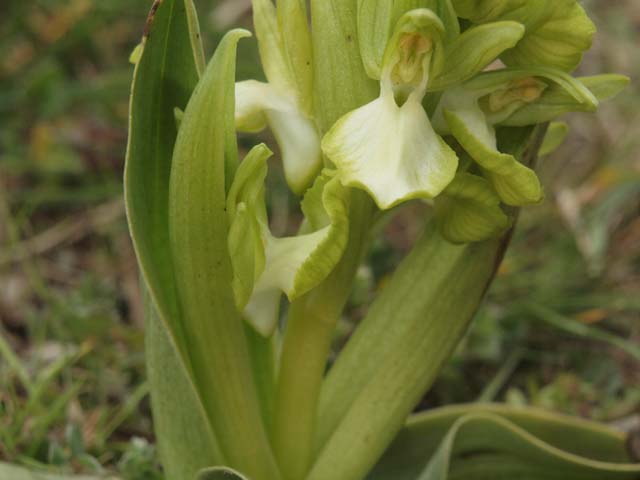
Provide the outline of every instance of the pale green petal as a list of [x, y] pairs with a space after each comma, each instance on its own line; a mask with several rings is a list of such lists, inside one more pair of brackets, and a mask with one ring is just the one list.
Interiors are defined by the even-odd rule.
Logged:
[[277, 287], [285, 293], [290, 300], [294, 300], [319, 284], [333, 269], [342, 256], [348, 237], [348, 204], [349, 193], [335, 177], [331, 178], [323, 174], [306, 195], [303, 206], [308, 221], [314, 231], [294, 237], [280, 238], [271, 237], [267, 239], [265, 270], [256, 287], [257, 290], [269, 290]]
[[417, 9], [430, 9], [442, 21], [444, 28], [444, 38], [445, 42], [450, 42], [456, 39], [460, 32], [460, 27], [457, 15], [450, 0], [394, 0], [393, 25], [407, 12]]
[[296, 83], [294, 74], [288, 57], [285, 50], [284, 41], [280, 28], [275, 7], [271, 0], [252, 0], [254, 27], [259, 46], [261, 61], [265, 74], [269, 82], [279, 91], [296, 91]]
[[516, 206], [521, 206], [539, 203], [543, 198], [543, 191], [536, 173], [519, 162], [511, 155], [501, 153], [497, 150], [494, 130], [487, 122], [481, 110], [477, 107], [466, 110], [456, 111], [444, 110], [444, 117], [453, 135], [474, 160], [482, 167], [486, 176], [491, 182], [505, 204]]
[[458, 165], [457, 155], [435, 132], [422, 106], [413, 99], [409, 99], [402, 107], [398, 107], [392, 95], [386, 95], [348, 114], [338, 121], [322, 140], [322, 148], [326, 155], [337, 166], [342, 184], [367, 190], [381, 209], [388, 209], [411, 198], [435, 198], [452, 181]]
[[482, 241], [496, 236], [505, 231], [511, 224], [510, 220], [500, 207], [500, 198], [487, 180], [469, 173], [459, 173], [441, 196], [436, 199], [435, 204], [436, 221], [440, 232], [446, 239], [453, 243], [465, 243]]
[[305, 113], [311, 114], [313, 81], [313, 65], [311, 35], [308, 19], [306, 0], [277, 0], [277, 16], [282, 36], [284, 51], [287, 55], [298, 93], [298, 102]]
[[501, 58], [509, 65], [544, 65], [568, 71], [574, 70], [580, 63], [583, 53], [591, 47], [595, 30], [595, 26], [577, 0], [453, 0], [454, 7], [460, 16], [478, 24], [501, 20], [514, 20], [526, 26], [526, 34], [516, 47], [504, 53]]
[[313, 122], [301, 110], [298, 106], [293, 95], [287, 97], [269, 84], [249, 80], [236, 84], [236, 128], [241, 131], [254, 133], [263, 129], [268, 125], [277, 141], [280, 148], [286, 179], [291, 189], [297, 194], [302, 194], [310, 185], [322, 166], [319, 135]]
[[256, 291], [252, 296], [244, 311], [245, 318], [261, 335], [268, 338], [274, 333], [279, 319], [280, 303], [282, 294], [279, 289], [274, 288], [269, 290], [260, 291]]
[[542, 157], [549, 155], [559, 148], [565, 140], [569, 132], [569, 127], [567, 123], [563, 122], [552, 122], [549, 126], [547, 133], [545, 136], [544, 140], [539, 152], [539, 156]]
[[468, 80], [477, 74], [494, 61], [504, 51], [515, 46], [525, 33], [524, 25], [516, 22], [506, 21], [492, 23], [471, 28], [466, 31], [454, 41], [446, 46], [445, 54], [446, 62], [442, 72], [430, 82], [429, 91], [443, 90], [448, 87]]

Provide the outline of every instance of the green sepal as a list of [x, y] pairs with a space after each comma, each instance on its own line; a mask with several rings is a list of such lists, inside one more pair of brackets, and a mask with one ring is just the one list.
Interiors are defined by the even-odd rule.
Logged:
[[518, 162], [514, 156], [499, 152], [496, 145], [495, 132], [492, 126], [487, 123], [481, 111], [479, 109], [463, 111], [444, 110], [443, 114], [451, 131], [458, 141], [474, 160], [482, 167], [484, 175], [488, 178], [504, 203], [513, 206], [522, 206], [539, 203], [543, 198], [543, 191], [539, 180], [535, 172], [531, 169]]
[[367, 74], [373, 79], [378, 80], [382, 77], [383, 61], [387, 47], [398, 22], [407, 12], [420, 9], [429, 9], [439, 18], [443, 26], [443, 38], [445, 43], [450, 43], [456, 40], [460, 34], [460, 28], [458, 19], [452, 6], [450, 0], [400, 0], [393, 2], [386, 0], [359, 0], [358, 5], [358, 35], [361, 55]]
[[443, 237], [453, 243], [459, 244], [482, 241], [498, 236], [511, 226], [511, 222], [509, 218], [500, 207], [500, 198], [489, 182], [481, 177], [467, 173], [459, 173], [441, 196], [435, 200], [435, 217], [439, 230]]
[[429, 91], [443, 90], [448, 87], [468, 80], [483, 70], [490, 64], [497, 59], [500, 54], [506, 50], [515, 46], [525, 33], [525, 29], [522, 24], [510, 21], [502, 21], [474, 27], [467, 30], [454, 41], [446, 45], [445, 54], [446, 61], [443, 71], [430, 82]]
[[565, 140], [569, 132], [569, 125], [564, 122], [552, 122], [549, 126], [548, 130], [540, 149], [540, 157], [546, 156], [552, 153], [560, 147]]
[[229, 220], [228, 248], [233, 268], [233, 287], [236, 304], [239, 310], [244, 310], [251, 297], [255, 283], [262, 274], [265, 267], [265, 256], [263, 238], [263, 231], [267, 226], [266, 208], [264, 202], [264, 184], [267, 173], [267, 165], [266, 160], [273, 154], [265, 145], [261, 144], [253, 148], [241, 163], [227, 198], [227, 213]]
[[[445, 27], [440, 18], [430, 9], [421, 8], [408, 11], [399, 18], [387, 45], [382, 62], [382, 74], [381, 78], [383, 85], [387, 79], [385, 75], [390, 75], [394, 84], [401, 86], [405, 83], [426, 91], [427, 81], [441, 72], [445, 63], [444, 46]], [[402, 42], [404, 37], [414, 34], [428, 42], [430, 51], [422, 56], [425, 58], [421, 60], [419, 56], [412, 60], [413, 64], [409, 66], [416, 72], [414, 81], [407, 81], [403, 78], [403, 61]], [[398, 75], [400, 80], [396, 79]]]
[[[505, 126], [521, 126], [552, 121], [567, 113], [577, 111], [594, 112], [593, 102], [585, 102], [577, 98], [559, 84], [555, 84], [549, 87], [537, 101], [523, 107], [499, 123]], [[616, 96], [629, 85], [630, 80], [627, 76], [612, 74], [606, 74], [589, 77], [582, 77], [575, 79], [582, 86], [589, 91], [592, 97], [596, 98], [598, 102], [610, 99]]]
[[577, 0], [453, 0], [454, 6], [459, 16], [468, 19], [475, 24], [503, 20], [517, 21], [526, 27], [526, 34], [516, 47], [504, 53], [501, 57], [506, 64], [514, 66], [543, 65], [557, 68], [568, 72], [573, 71], [580, 63], [584, 52], [591, 47], [596, 30], [593, 23]]

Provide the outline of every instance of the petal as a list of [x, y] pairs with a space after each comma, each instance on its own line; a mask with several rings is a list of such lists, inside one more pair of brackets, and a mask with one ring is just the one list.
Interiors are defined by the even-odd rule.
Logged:
[[310, 185], [322, 166], [322, 161], [320, 147], [320, 138], [313, 122], [298, 108], [293, 93], [289, 96], [282, 94], [269, 84], [253, 81], [246, 81], [236, 84], [236, 126], [238, 130], [248, 132], [257, 132], [269, 125], [280, 148], [286, 179], [291, 189], [297, 194], [303, 193]]
[[303, 295], [316, 286], [328, 276], [342, 256], [348, 237], [348, 205], [349, 191], [340, 184], [337, 178], [322, 174], [303, 199], [303, 209], [311, 232], [294, 237], [267, 239], [265, 271], [256, 287], [257, 290], [267, 290], [277, 287], [291, 300]]
[[500, 207], [500, 198], [487, 180], [475, 175], [460, 172], [441, 196], [435, 200], [435, 217], [440, 233], [449, 241], [456, 244], [482, 241], [496, 236], [505, 231], [511, 224], [510, 220]]
[[501, 153], [497, 150], [495, 132], [493, 128], [487, 121], [477, 104], [473, 108], [462, 110], [444, 110], [444, 116], [452, 133], [467, 152], [483, 169], [486, 176], [491, 182], [501, 198], [507, 205], [520, 206], [539, 203], [543, 198], [542, 188], [535, 172], [519, 162], [511, 155]]
[[457, 156], [449, 146], [435, 133], [423, 108], [415, 99], [410, 99], [401, 107], [397, 106], [392, 95], [386, 95], [342, 117], [327, 134], [322, 141], [322, 148], [326, 155], [337, 166], [342, 184], [367, 190], [381, 209], [388, 209], [404, 201], [414, 198], [433, 198], [442, 192], [454, 177], [458, 164]]
[[252, 150], [241, 164], [227, 198], [227, 209], [231, 226], [228, 239], [228, 246], [234, 271], [233, 286], [236, 302], [239, 309], [244, 309], [247, 320], [260, 332], [267, 335], [273, 332], [277, 321], [277, 307], [282, 291], [291, 300], [303, 295], [316, 286], [326, 278], [341, 258], [348, 239], [349, 224], [348, 217], [349, 190], [341, 185], [338, 179], [328, 173], [321, 175], [306, 195], [302, 203], [307, 225], [304, 233], [294, 237], [276, 238], [269, 231], [266, 215], [263, 186], [267, 168], [266, 161], [270, 153], [266, 147], [258, 146]]
[[492, 23], [470, 28], [446, 47], [445, 55], [447, 60], [442, 72], [430, 82], [429, 91], [442, 90], [452, 85], [466, 81], [483, 70], [488, 65], [495, 61], [500, 54], [506, 50], [515, 46], [525, 33], [525, 29], [522, 24], [510, 21]]

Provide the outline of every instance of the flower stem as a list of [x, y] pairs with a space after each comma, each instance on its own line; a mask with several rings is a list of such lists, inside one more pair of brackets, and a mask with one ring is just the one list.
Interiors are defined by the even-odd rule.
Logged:
[[352, 198], [350, 239], [341, 262], [333, 273], [318, 287], [291, 305], [283, 346], [277, 388], [273, 435], [274, 449], [286, 480], [297, 480], [304, 478], [312, 462], [318, 403], [319, 396], [335, 328], [348, 298], [355, 274], [365, 250], [374, 209], [372, 202], [364, 193], [354, 192]]

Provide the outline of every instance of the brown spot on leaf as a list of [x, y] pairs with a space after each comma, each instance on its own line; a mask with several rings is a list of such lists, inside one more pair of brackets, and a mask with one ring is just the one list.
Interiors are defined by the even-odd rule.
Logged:
[[152, 25], [157, 11], [159, 7], [163, 0], [154, 0], [154, 2], [147, 18], [143, 33], [143, 39], [149, 38], [150, 30]]

